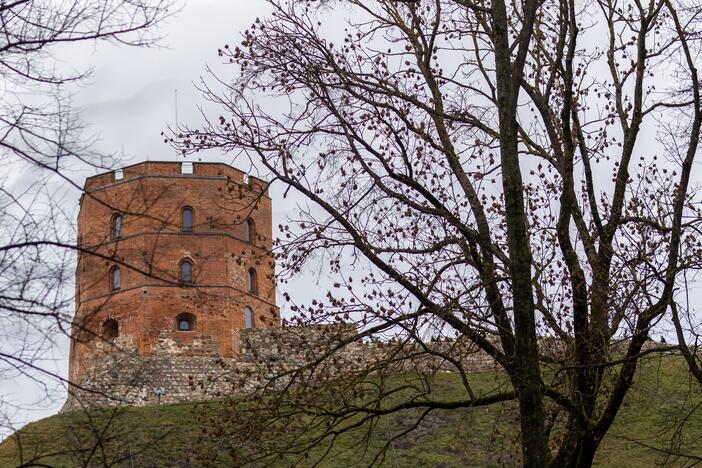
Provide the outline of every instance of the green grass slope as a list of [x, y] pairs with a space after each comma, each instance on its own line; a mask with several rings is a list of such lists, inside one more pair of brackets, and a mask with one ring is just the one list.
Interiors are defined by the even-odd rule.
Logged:
[[[29, 466], [73, 467], [79, 466], [157, 467], [228, 466], [237, 447], [220, 435], [226, 424], [213, 428], [210, 422], [223, 410], [221, 400], [203, 403], [162, 406], [159, 413], [155, 407], [110, 409], [62, 414], [32, 423], [0, 444], [0, 467]], [[702, 393], [696, 382], [691, 382], [683, 361], [677, 356], [647, 358], [639, 368], [635, 384], [613, 426], [604, 441], [596, 459], [597, 466], [635, 467], [692, 465], [696, 460], [679, 456], [702, 457]], [[429, 466], [433, 467], [508, 466], [518, 464], [519, 452], [517, 414], [513, 402], [481, 408], [432, 412], [417, 429], [391, 444], [380, 464], [384, 466]], [[340, 437], [321, 466], [368, 466], [387, 439], [413, 423], [413, 413], [388, 415], [380, 420], [368, 441], [361, 443], [359, 439], [361, 432]], [[462, 391], [460, 379], [454, 374], [439, 374], [434, 381], [434, 389], [445, 397]], [[322, 447], [308, 458], [281, 457], [276, 466], [311, 466], [326, 447]], [[471, 375], [472, 382], [477, 390], [491, 388], [500, 377], [490, 373]]]

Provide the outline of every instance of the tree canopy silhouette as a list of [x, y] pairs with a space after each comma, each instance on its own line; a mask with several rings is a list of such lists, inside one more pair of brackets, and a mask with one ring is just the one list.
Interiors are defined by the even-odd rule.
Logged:
[[[351, 413], [367, 418], [413, 406], [431, 410], [460, 406], [468, 407], [515, 398], [519, 405], [524, 466], [589, 466], [625, 398], [651, 330], [679, 299], [676, 289], [682, 271], [699, 269], [699, 196], [690, 180], [702, 121], [699, 79], [695, 63], [699, 53], [699, 3], [683, 1], [469, 1], [269, 1], [272, 13], [251, 25], [239, 44], [222, 46], [218, 55], [235, 69], [234, 78], [219, 75], [201, 85], [205, 98], [222, 105], [222, 115], [205, 121], [201, 128], [181, 128], [169, 140], [186, 155], [214, 147], [250, 158], [302, 201], [298, 215], [281, 227], [278, 254], [281, 279], [299, 273], [307, 262], [323, 261], [338, 280], [334, 288], [309, 304], [292, 304], [298, 322], [307, 323], [350, 318], [360, 325], [356, 340], [392, 335], [400, 342], [422, 347], [431, 339], [448, 337], [466, 340], [491, 355], [508, 376], [514, 390], [492, 395], [472, 395], [467, 384], [465, 396], [453, 402], [437, 401], [430, 390], [408, 394], [402, 404], [390, 404], [392, 391], [378, 391], [373, 400], [377, 413], [344, 397], [323, 406], [311, 397], [292, 399], [268, 413], [273, 421], [292, 405], [295, 414], [336, 417], [325, 429], [328, 440], [345, 427], [340, 421]], [[349, 19], [344, 29], [328, 19], [343, 13]], [[538, 341], [561, 344], [556, 353], [548, 353]], [[279, 450], [303, 454], [300, 441]]]

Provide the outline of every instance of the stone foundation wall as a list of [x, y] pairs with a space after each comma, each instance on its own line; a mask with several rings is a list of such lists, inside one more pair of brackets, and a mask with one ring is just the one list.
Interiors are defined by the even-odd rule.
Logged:
[[[489, 371], [497, 367], [494, 359], [471, 343], [460, 340], [430, 342], [423, 346], [397, 342], [359, 341], [353, 338], [358, 334], [355, 326], [349, 324], [302, 327], [291, 327], [241, 330], [237, 341], [241, 347], [235, 358], [224, 358], [211, 353], [205, 355], [200, 351], [213, 349], [203, 342], [184, 347], [167, 338], [162, 338], [149, 357], [138, 356], [136, 347], [129, 337], [120, 337], [113, 344], [101, 343], [81, 381], [71, 387], [63, 411], [85, 407], [126, 405], [139, 406], [156, 404], [159, 393], [161, 403], [174, 403], [202, 400], [229, 394], [243, 394], [255, 391], [263, 386], [285, 384], [295, 372], [297, 377], [312, 378], [318, 381], [379, 371], [374, 366], [380, 362], [385, 373], [410, 372], [429, 373], [462, 369], [467, 372]], [[544, 355], [554, 357], [563, 355], [563, 342], [555, 339], [542, 339], [540, 344]], [[648, 349], [658, 344], [649, 341], [644, 348]]]
[[[163, 337], [149, 357], [139, 356], [135, 345], [129, 337], [120, 337], [113, 343], [101, 343], [80, 381], [71, 386], [63, 411], [85, 407], [126, 405], [139, 406], [155, 404], [159, 393], [162, 404], [201, 400], [228, 394], [254, 391], [267, 383], [273, 377], [302, 368], [316, 379], [326, 379], [354, 372], [369, 372], [377, 362], [393, 361], [387, 372], [411, 371], [426, 372], [456, 370], [456, 362], [467, 371], [492, 370], [496, 365], [490, 356], [465, 344], [454, 342], [439, 342], [430, 344], [432, 351], [439, 354], [428, 356], [425, 349], [394, 342], [361, 342], [351, 339], [358, 333], [354, 325], [343, 324], [242, 330], [239, 334], [240, 353], [232, 359], [210, 354], [206, 356], [193, 351], [198, 345], [183, 347]], [[202, 347], [211, 349], [204, 342]], [[441, 355], [450, 356], [451, 361]], [[278, 383], [286, 380], [278, 378]]]

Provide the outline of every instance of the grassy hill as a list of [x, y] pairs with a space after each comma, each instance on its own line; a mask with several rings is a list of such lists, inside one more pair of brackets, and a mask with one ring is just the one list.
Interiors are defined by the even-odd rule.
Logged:
[[[61, 414], [30, 424], [0, 444], [0, 467], [23, 466], [52, 466], [59, 467], [92, 466], [146, 467], [228, 466], [232, 464], [231, 456], [236, 456], [237, 442], [227, 441], [220, 428], [212, 429], [211, 422], [223, 409], [223, 401], [162, 406], [159, 413], [155, 407], [113, 409]], [[702, 392], [696, 382], [690, 382], [683, 360], [676, 356], [648, 358], [641, 363], [635, 383], [614, 425], [605, 439], [596, 460], [598, 466], [635, 467], [668, 465], [676, 466], [693, 464], [694, 460], [682, 458], [668, 453], [702, 456]], [[514, 402], [487, 407], [431, 413], [416, 430], [394, 442], [381, 462], [381, 466], [510, 466], [518, 463], [517, 417]], [[412, 413], [388, 415], [379, 421], [367, 443], [360, 442], [363, 431], [341, 437], [332, 450], [332, 458], [323, 462], [320, 466], [368, 466], [379, 448], [391, 437], [411, 424]], [[434, 380], [435, 390], [448, 396], [461, 391], [461, 382], [456, 374], [440, 374]], [[492, 387], [501, 377], [492, 372], [470, 376], [478, 389]], [[303, 466], [312, 466], [324, 448], [296, 464]], [[288, 467], [298, 459], [282, 458], [275, 465]]]

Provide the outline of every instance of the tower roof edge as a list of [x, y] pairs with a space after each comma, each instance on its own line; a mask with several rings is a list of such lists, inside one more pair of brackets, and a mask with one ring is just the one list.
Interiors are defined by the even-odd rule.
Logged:
[[261, 186], [264, 181], [255, 177], [247, 178], [243, 171], [228, 164], [219, 162], [166, 161], [143, 161], [85, 178], [84, 191], [92, 191], [115, 183], [148, 176], [211, 177], [226, 177], [239, 184], [247, 184], [250, 180], [258, 181]]

